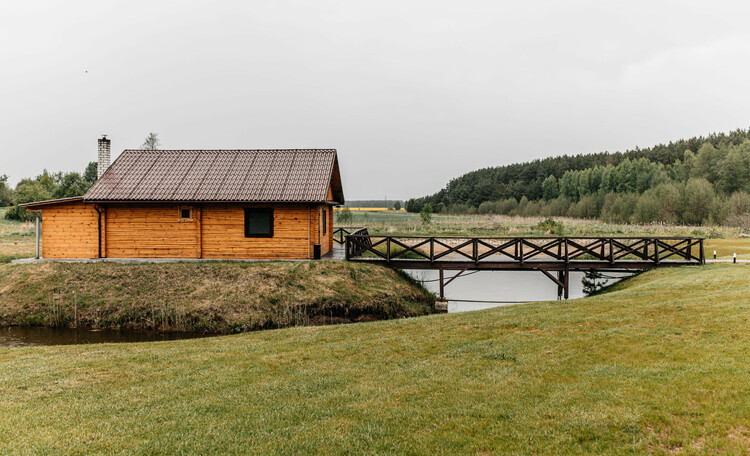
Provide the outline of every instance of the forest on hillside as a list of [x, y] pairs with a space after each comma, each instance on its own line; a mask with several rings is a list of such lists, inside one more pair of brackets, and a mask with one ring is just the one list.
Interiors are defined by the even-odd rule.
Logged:
[[624, 152], [552, 157], [529, 162], [477, 170], [451, 180], [445, 188], [432, 195], [408, 200], [405, 207], [409, 212], [420, 212], [426, 206], [438, 213], [471, 213], [540, 216], [568, 216], [582, 218], [596, 218], [619, 223], [642, 223], [729, 224], [742, 226], [748, 223], [750, 208], [750, 130], [738, 129], [729, 133], [722, 133], [676, 141], [644, 149], [638, 148]]

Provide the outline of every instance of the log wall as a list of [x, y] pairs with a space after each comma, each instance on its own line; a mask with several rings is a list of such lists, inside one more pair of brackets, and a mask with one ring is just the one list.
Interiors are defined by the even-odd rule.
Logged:
[[109, 205], [106, 209], [104, 236], [106, 240], [102, 256], [114, 258], [199, 258], [199, 253], [199, 219], [198, 208], [193, 207], [192, 219], [180, 220], [179, 213], [180, 204], [150, 204], [148, 205]]
[[[312, 257], [312, 249], [308, 240], [312, 235], [308, 223], [313, 224], [308, 205], [244, 205], [212, 204], [203, 206], [202, 236], [203, 242], [203, 258], [247, 258], [270, 259], [305, 259]], [[244, 208], [255, 208], [258, 207], [274, 207], [274, 219], [273, 238], [255, 237], [245, 238], [244, 233]]]
[[[158, 258], [259, 259], [304, 259], [313, 257], [313, 246], [320, 243], [322, 255], [331, 250], [333, 242], [333, 212], [330, 206], [298, 204], [271, 205], [217, 204], [188, 205], [168, 204], [111, 204], [102, 208], [102, 256], [112, 258]], [[98, 257], [97, 213], [92, 204], [78, 203], [51, 205], [43, 208], [43, 256], [49, 258], [94, 258]], [[272, 207], [274, 211], [273, 237], [244, 237], [244, 208]], [[191, 208], [191, 218], [187, 220], [180, 218], [180, 208]], [[326, 208], [327, 232], [322, 234], [322, 209]]]
[[99, 249], [97, 232], [98, 226], [98, 214], [92, 205], [78, 202], [46, 206], [42, 209], [42, 250], [41, 254], [43, 258], [97, 258]]

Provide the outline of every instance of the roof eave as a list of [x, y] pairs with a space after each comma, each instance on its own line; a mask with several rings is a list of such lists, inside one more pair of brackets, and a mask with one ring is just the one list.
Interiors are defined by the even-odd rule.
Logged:
[[[226, 204], [328, 204], [333, 202], [324, 200], [125, 200], [103, 199], [84, 199], [84, 203], [96, 203], [100, 204], [109, 203], [134, 204], [138, 204], [142, 203], [147, 204]], [[341, 204], [334, 201], [333, 204]]]
[[57, 199], [47, 200], [18, 204], [19, 207], [22, 207], [28, 210], [33, 210], [33, 208], [40, 206], [45, 206], [50, 205], [67, 203], [72, 202], [83, 201], [82, 195], [77, 197], [59, 198]]

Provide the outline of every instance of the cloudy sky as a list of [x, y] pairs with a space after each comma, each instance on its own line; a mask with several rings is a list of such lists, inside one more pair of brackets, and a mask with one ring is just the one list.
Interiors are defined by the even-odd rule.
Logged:
[[8, 174], [11, 182], [49, 170], [81, 170], [96, 157], [96, 138], [108, 133], [115, 153], [139, 146], [149, 131], [159, 132], [163, 148], [338, 148], [347, 199], [407, 198], [437, 191], [451, 178], [470, 170], [554, 155], [613, 151], [750, 125], [750, 2], [660, 1], [378, 1], [73, 1], [3, 2], [0, 8], [0, 175]]

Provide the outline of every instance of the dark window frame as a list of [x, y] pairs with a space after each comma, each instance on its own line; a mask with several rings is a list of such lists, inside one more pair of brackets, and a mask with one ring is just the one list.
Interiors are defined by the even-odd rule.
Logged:
[[[178, 209], [178, 221], [184, 222], [188, 222], [193, 221], [193, 208], [189, 206], [180, 206]], [[183, 211], [188, 211], [188, 217], [183, 217]]]
[[322, 234], [325, 235], [327, 234], [327, 210], [328, 209], [324, 208], [322, 210], [322, 216], [323, 222], [322, 226], [323, 230], [322, 229]]
[[[272, 238], [274, 235], [274, 208], [244, 208], [244, 234], [246, 238]], [[249, 218], [253, 213], [269, 213], [270, 224], [269, 228], [268, 233], [250, 233], [248, 224]]]

